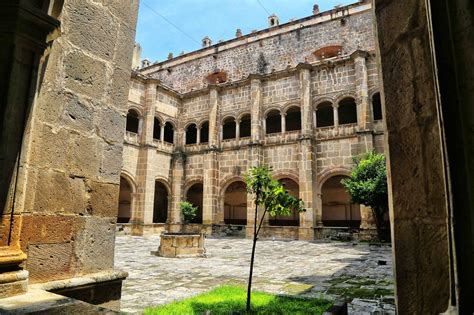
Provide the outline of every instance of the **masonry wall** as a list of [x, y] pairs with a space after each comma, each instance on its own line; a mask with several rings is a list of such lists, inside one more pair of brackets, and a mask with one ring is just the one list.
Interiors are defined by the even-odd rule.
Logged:
[[28, 150], [25, 166], [24, 182], [18, 196], [19, 205], [22, 209], [23, 227], [21, 233], [21, 246], [28, 256], [25, 266], [29, 273], [31, 283], [70, 278], [100, 271], [112, 271], [114, 264], [115, 225], [118, 199], [127, 98], [130, 81], [131, 60], [138, 5], [138, 1], [125, 0], [97, 2], [88, 0], [65, 0], [60, 18], [61, 24], [61, 34], [53, 43], [43, 70], [42, 80], [32, 114], [26, 141]]

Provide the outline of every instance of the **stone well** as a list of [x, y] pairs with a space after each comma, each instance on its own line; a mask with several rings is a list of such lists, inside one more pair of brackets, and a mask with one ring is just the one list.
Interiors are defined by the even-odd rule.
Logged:
[[204, 234], [190, 233], [163, 233], [160, 237], [160, 245], [157, 252], [152, 252], [152, 254], [163, 257], [174, 258], [197, 257], [205, 257], [204, 238], [205, 240]]

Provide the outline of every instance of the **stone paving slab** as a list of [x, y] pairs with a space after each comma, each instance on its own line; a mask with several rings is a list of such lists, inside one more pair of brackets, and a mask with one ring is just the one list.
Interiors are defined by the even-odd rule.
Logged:
[[[374, 247], [361, 243], [286, 241], [260, 240], [257, 245], [254, 273], [254, 289], [274, 293], [316, 297], [324, 296], [332, 298], [365, 298], [369, 295], [379, 294], [390, 300], [393, 294], [393, 282], [391, 258], [391, 251], [389, 247]], [[156, 251], [159, 245], [159, 236], [136, 237], [132, 236], [116, 236], [115, 267], [129, 273], [129, 277], [124, 281], [122, 295], [122, 311], [129, 313], [141, 313], [144, 308], [190, 297], [209, 290], [216, 286], [229, 283], [246, 283], [248, 277], [252, 240], [244, 239], [206, 239], [207, 258], [167, 258], [150, 255], [150, 251]], [[389, 301], [385, 309], [392, 310]], [[356, 305], [352, 311], [358, 311]]]

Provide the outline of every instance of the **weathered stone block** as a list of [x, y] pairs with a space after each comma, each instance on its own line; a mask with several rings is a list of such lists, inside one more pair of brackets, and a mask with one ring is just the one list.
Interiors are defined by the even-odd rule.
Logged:
[[111, 268], [113, 268], [114, 254], [115, 230], [115, 218], [83, 217], [83, 227], [79, 232], [74, 243], [74, 251], [78, 273], [79, 272], [85, 273], [90, 272], [95, 272]]
[[79, 94], [87, 95], [96, 99], [101, 99], [105, 92], [104, 88], [107, 81], [107, 69], [104, 61], [101, 61], [88, 56], [81, 52], [77, 51], [72, 51], [64, 57], [65, 68], [64, 66], [66, 88], [67, 88]]
[[84, 136], [80, 134], [71, 134], [70, 137], [67, 149], [67, 171], [71, 174], [75, 176], [90, 178], [96, 178], [98, 173], [100, 161], [99, 153], [101, 149], [97, 138]]
[[90, 180], [86, 180], [86, 187], [88, 198], [88, 203], [89, 213], [94, 216], [103, 217], [113, 217], [117, 215], [118, 204], [119, 186], [116, 184], [103, 183]]
[[72, 242], [67, 243], [45, 244], [32, 244], [28, 246], [28, 258], [26, 264], [26, 268], [30, 274], [29, 282], [34, 283], [43, 282], [55, 279], [62, 279], [70, 277], [74, 274], [74, 265], [72, 261], [73, 251]]

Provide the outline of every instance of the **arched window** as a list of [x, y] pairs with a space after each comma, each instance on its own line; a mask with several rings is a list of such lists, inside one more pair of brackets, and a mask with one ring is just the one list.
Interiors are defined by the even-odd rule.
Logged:
[[[272, 217], [271, 215], [269, 218], [269, 224], [273, 226], [299, 226], [299, 212], [294, 208], [290, 216], [281, 216], [283, 215]], [[284, 187], [288, 194], [294, 197], [299, 198], [299, 185], [293, 180], [288, 178], [284, 178], [279, 180], [279, 181]]]
[[117, 223], [128, 223], [131, 217], [133, 200], [132, 187], [128, 180], [121, 176], [120, 178], [119, 195], [119, 205], [118, 212]]
[[198, 210], [196, 214], [196, 216], [192, 221], [191, 223], [202, 223], [203, 215], [203, 184], [201, 183], [196, 183], [189, 188], [186, 194], [186, 200], [191, 203], [198, 208]]
[[382, 117], [382, 113], [381, 100], [380, 93], [375, 93], [372, 98], [373, 117], [374, 120], [380, 120], [384, 117]]
[[359, 228], [361, 219], [360, 214], [360, 206], [351, 202], [351, 198], [349, 194], [341, 183], [341, 180], [345, 178], [345, 176], [335, 176], [328, 179], [323, 185], [321, 190], [322, 196], [322, 220], [324, 226], [347, 227]]
[[209, 124], [206, 120], [201, 126], [200, 131], [200, 143], [208, 143], [209, 139]]
[[168, 211], [168, 191], [164, 184], [158, 181], [155, 181], [154, 207], [153, 214], [153, 223], [166, 223], [167, 219]]
[[333, 126], [334, 124], [334, 107], [333, 109], [332, 103], [327, 101], [322, 103], [318, 104], [316, 111], [316, 127], [324, 127]]
[[301, 130], [301, 111], [299, 107], [298, 106], [294, 106], [290, 108], [289, 108], [286, 113], [285, 120], [286, 131], [292, 131]]
[[139, 116], [138, 112], [132, 109], [130, 109], [127, 114], [126, 129], [126, 131], [138, 134], [139, 128]]
[[224, 140], [228, 139], [232, 139], [236, 138], [236, 123], [234, 118], [230, 117], [226, 119], [225, 119], [223, 123], [223, 127], [222, 132], [223, 130], [223, 135], [222, 139]]
[[345, 98], [339, 102], [338, 112], [339, 124], [348, 124], [357, 123], [357, 107], [354, 99], [352, 98]]
[[247, 225], [247, 195], [246, 186], [244, 182], [240, 181], [236, 181], [229, 185], [226, 190], [224, 196], [224, 221], [226, 224], [230, 224]]
[[158, 140], [162, 139], [161, 138], [161, 124], [158, 118], [155, 117], [154, 119], [153, 132], [153, 139]]
[[166, 122], [165, 126], [164, 127], [164, 140], [165, 142], [173, 144], [174, 142], [174, 130], [173, 126], [170, 122]]
[[246, 114], [241, 118], [240, 125], [240, 137], [250, 137], [251, 135], [251, 118], [250, 114]]
[[196, 144], [197, 142], [197, 128], [195, 124], [192, 124], [188, 126], [186, 130], [186, 144]]
[[278, 133], [281, 132], [281, 116], [279, 111], [277, 110], [272, 110], [267, 114], [266, 121], [266, 134]]

